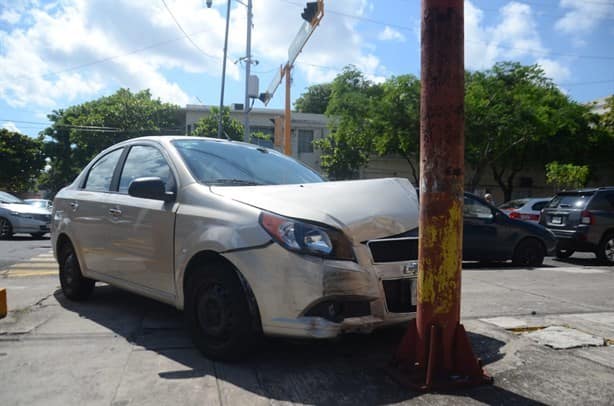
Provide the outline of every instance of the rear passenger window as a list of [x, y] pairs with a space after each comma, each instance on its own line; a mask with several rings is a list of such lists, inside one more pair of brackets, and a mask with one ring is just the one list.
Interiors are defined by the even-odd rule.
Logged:
[[598, 193], [592, 201], [590, 202], [589, 209], [593, 210], [597, 210], [614, 211], [614, 192], [608, 193]]
[[84, 189], [91, 191], [109, 191], [115, 168], [120, 157], [123, 149], [120, 148], [107, 154], [98, 160], [92, 167], [89, 172]]
[[535, 203], [532, 207], [532, 210], [537, 211], [539, 211], [545, 207], [549, 202], [550, 201], [543, 201]]
[[175, 191], [175, 183], [169, 166], [162, 154], [155, 147], [137, 145], [131, 148], [126, 159], [119, 182], [119, 193], [127, 193], [131, 182], [135, 179], [142, 177], [160, 177], [165, 183], [167, 192]]

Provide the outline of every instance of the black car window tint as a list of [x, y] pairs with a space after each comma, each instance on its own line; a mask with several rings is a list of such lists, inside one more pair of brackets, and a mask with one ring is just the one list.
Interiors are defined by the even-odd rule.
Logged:
[[477, 201], [467, 197], [465, 197], [464, 202], [463, 213], [465, 217], [474, 218], [486, 219], [494, 217], [492, 211], [488, 206], [484, 205]]
[[614, 193], [598, 193], [591, 201], [588, 208], [591, 210], [599, 210], [610, 211], [614, 210]]
[[108, 191], [110, 187], [113, 176], [114, 170], [122, 153], [122, 149], [118, 149], [107, 154], [98, 160], [91, 168], [88, 174], [84, 189], [91, 191]]
[[137, 145], [131, 148], [126, 159], [119, 182], [119, 193], [127, 193], [131, 182], [135, 179], [143, 177], [158, 177], [165, 182], [167, 192], [175, 191], [175, 183], [169, 166], [162, 154], [155, 147]]
[[532, 210], [537, 211], [539, 211], [545, 207], [549, 202], [550, 201], [541, 201], [536, 203], [532, 206]]

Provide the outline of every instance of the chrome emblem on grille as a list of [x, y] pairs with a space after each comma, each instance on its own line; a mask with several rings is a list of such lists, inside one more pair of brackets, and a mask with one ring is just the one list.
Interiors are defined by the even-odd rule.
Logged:
[[412, 277], [416, 277], [418, 273], [418, 264], [415, 262], [409, 262], [411, 263], [404, 264], [402, 270], [403, 275], [409, 276]]

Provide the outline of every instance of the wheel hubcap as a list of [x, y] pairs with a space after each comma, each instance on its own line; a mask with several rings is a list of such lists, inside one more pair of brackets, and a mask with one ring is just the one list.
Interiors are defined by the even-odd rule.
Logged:
[[604, 251], [605, 256], [610, 262], [614, 262], [614, 237], [608, 240], [605, 245], [605, 253]]
[[197, 306], [197, 314], [200, 325], [205, 335], [212, 339], [220, 341], [226, 338], [230, 323], [230, 314], [225, 305], [225, 292], [221, 286], [215, 285], [209, 287], [200, 297]]
[[0, 222], [0, 237], [4, 237], [8, 235], [10, 227], [8, 221], [4, 219], [1, 219]]

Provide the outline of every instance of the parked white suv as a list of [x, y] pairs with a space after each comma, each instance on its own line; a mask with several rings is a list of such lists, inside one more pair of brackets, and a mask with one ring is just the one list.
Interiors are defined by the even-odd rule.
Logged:
[[347, 331], [369, 331], [378, 326], [403, 322], [415, 316], [417, 238], [403, 236], [418, 226], [418, 201], [414, 187], [405, 179], [395, 178], [357, 181], [325, 182], [318, 174], [298, 162], [275, 151], [249, 144], [196, 137], [145, 137], [122, 142], [100, 153], [69, 186], [60, 191], [55, 198], [51, 240], [60, 266], [60, 280], [65, 296], [78, 301], [90, 296], [96, 279], [165, 302], [184, 310], [193, 340], [205, 355], [215, 359], [238, 358], [260, 334], [323, 338], [330, 338]]

